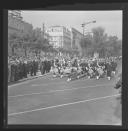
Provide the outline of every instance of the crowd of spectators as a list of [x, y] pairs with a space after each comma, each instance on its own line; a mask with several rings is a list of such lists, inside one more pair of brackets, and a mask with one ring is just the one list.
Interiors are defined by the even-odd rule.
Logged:
[[39, 59], [38, 59], [35, 57], [29, 57], [19, 56], [21, 57], [17, 56], [12, 56], [8, 57], [8, 82], [12, 82], [17, 81], [21, 79], [26, 78], [30, 75], [31, 76], [36, 76], [39, 68]]

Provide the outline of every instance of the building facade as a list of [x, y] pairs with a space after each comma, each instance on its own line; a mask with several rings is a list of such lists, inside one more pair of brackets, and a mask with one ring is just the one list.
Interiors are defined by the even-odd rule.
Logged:
[[[23, 19], [21, 15], [21, 11], [19, 10], [9, 10], [8, 13], [8, 40], [10, 36], [10, 35], [14, 33], [19, 33], [28, 32], [33, 29], [33, 28], [32, 24], [26, 23], [28, 22], [23, 21]], [[8, 54], [11, 55], [12, 53], [12, 48], [9, 41], [8, 42]]]
[[50, 37], [48, 33], [44, 32], [43, 36], [45, 40], [46, 38], [49, 42], [49, 39]]
[[8, 13], [8, 36], [13, 33], [24, 32], [28, 32], [33, 29], [33, 28], [32, 24], [26, 23], [28, 22], [23, 21], [23, 19], [21, 15], [21, 11], [19, 10], [9, 10]]
[[23, 24], [23, 32], [29, 33], [30, 32], [34, 29], [33, 28], [32, 24], [28, 23], [24, 21]]
[[18, 17], [21, 15], [19, 15], [20, 11], [18, 14], [18, 16], [15, 11], [9, 11], [8, 14], [8, 36], [13, 33], [16, 33], [20, 31], [22, 32], [24, 28], [23, 26], [22, 17]]
[[83, 34], [74, 28], [70, 28], [71, 34], [71, 48], [74, 50], [81, 52], [81, 48], [80, 43], [83, 37]]
[[46, 32], [49, 36], [49, 43], [55, 48], [62, 48], [67, 49], [71, 48], [71, 34], [70, 30], [63, 26], [53, 26], [49, 27], [47, 30], [46, 28]]

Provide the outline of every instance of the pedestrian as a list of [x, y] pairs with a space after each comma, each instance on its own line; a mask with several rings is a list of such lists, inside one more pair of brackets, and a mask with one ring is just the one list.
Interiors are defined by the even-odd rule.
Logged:
[[48, 71], [48, 63], [46, 58], [45, 57], [44, 64], [44, 68], [43, 66], [44, 72], [45, 73], [49, 72]]
[[45, 72], [45, 66], [44, 61], [41, 61], [40, 69], [41, 71], [42, 76]]
[[9, 59], [8, 61], [8, 82], [12, 81], [11, 80], [11, 64]]
[[110, 62], [108, 62], [106, 66], [107, 66], [107, 77], [109, 81], [111, 78], [111, 74], [112, 70]]
[[112, 72], [115, 76], [117, 65], [116, 61], [114, 61], [114, 59], [111, 63], [112, 68]]
[[36, 58], [35, 62], [36, 60], [36, 74], [38, 72], [39, 66], [39, 62]]
[[27, 78], [27, 60], [25, 58], [24, 63], [24, 77]]
[[51, 61], [49, 61], [51, 60], [47, 61], [48, 67], [48, 72], [50, 72], [51, 68]]
[[22, 79], [24, 78], [24, 62], [22, 58], [22, 65], [21, 69]]
[[11, 61], [11, 77], [10, 81], [13, 82], [14, 82], [15, 69], [14, 65], [14, 61]]
[[22, 61], [20, 59], [19, 66], [19, 79], [22, 79]]
[[37, 69], [36, 65], [37, 67], [36, 63], [35, 59], [34, 61], [33, 59], [33, 68], [34, 76], [36, 76]]
[[15, 72], [13, 71], [15, 71], [14, 66], [14, 59], [12, 57], [11, 66], [11, 82], [14, 82], [14, 76]]
[[32, 77], [34, 72], [33, 69], [33, 61], [31, 59], [30, 66], [30, 74]]
[[28, 74], [31, 74], [31, 69], [30, 71], [31, 67], [31, 61], [32, 60], [28, 59], [27, 70], [28, 70]]
[[15, 62], [15, 81], [18, 81], [18, 74], [19, 76], [18, 72], [19, 74], [18, 69], [18, 64], [16, 60]]

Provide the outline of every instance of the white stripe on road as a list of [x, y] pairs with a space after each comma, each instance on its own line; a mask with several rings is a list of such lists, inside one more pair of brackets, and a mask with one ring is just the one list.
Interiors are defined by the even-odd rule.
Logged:
[[95, 98], [86, 100], [80, 101], [69, 103], [58, 105], [47, 107], [36, 109], [27, 111], [14, 113], [8, 114], [8, 116], [20, 115], [21, 114], [29, 113], [37, 111], [41, 111], [42, 110], [55, 108], [59, 107], [63, 107], [64, 106], [76, 104], [83, 103], [87, 102], [92, 101], [103, 99], [114, 97], [121, 95], [119, 94], [114, 94], [116, 95], [107, 96]]
[[[33, 78], [32, 79], [28, 79], [28, 80], [21, 81], [21, 83], [19, 83], [12, 85], [8, 86], [9, 88], [12, 87], [24, 84], [28, 83], [32, 80], [38, 80]], [[49, 74], [44, 75], [40, 75], [34, 78], [39, 78], [37, 79], [44, 77], [42, 76], [47, 76]], [[40, 78], [40, 76], [41, 76], [41, 77]]]
[[93, 87], [91, 88], [95, 87], [108, 86], [112, 86], [114, 84], [108, 84], [110, 85], [107, 84], [105, 85], [98, 85], [85, 87], [84, 85], [84, 87], [74, 88], [69, 89], [57, 90], [52, 90], [45, 92], [34, 93], [28, 94], [21, 94], [13, 96], [7, 96], [9, 97], [13, 98], [11, 97], [15, 98], [14, 97], [27, 96], [33, 95], [44, 94], [58, 92], [72, 90], [76, 90], [84, 88], [89, 88]]

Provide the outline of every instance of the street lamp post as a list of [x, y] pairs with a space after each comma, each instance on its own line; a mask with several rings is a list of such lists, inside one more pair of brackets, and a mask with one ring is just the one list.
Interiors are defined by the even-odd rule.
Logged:
[[84, 40], [85, 29], [85, 25], [93, 23], [96, 23], [96, 21], [90, 21], [82, 24], [83, 30], [83, 38]]
[[87, 22], [82, 24], [83, 30], [83, 37], [84, 35], [85, 31], [84, 33], [85, 27], [85, 25], [92, 23], [96, 23], [96, 21], [89, 21], [91, 22]]

